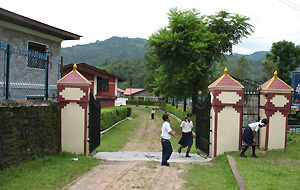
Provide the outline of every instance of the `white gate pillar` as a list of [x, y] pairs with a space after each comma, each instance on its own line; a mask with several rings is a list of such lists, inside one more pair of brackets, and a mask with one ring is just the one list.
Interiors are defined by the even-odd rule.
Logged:
[[209, 155], [212, 157], [216, 157], [216, 156], [228, 151], [236, 151], [240, 150], [241, 142], [241, 137], [242, 129], [241, 125], [243, 109], [243, 102], [244, 98], [243, 85], [242, 85], [231, 77], [228, 74], [227, 67], [224, 71], [224, 75], [219, 78], [208, 87], [211, 97], [211, 117], [210, 127], [211, 131], [210, 142], [211, 142]]
[[60, 137], [61, 151], [72, 152], [72, 153], [88, 155], [87, 138], [88, 138], [87, 129], [87, 116], [89, 99], [88, 96], [90, 82], [77, 71], [77, 67], [75, 63], [72, 71], [66, 75], [58, 81], [57, 95], [57, 99], [59, 102], [59, 117], [60, 133]]
[[274, 77], [262, 85], [261, 84], [260, 110], [260, 114], [261, 118], [266, 118], [269, 120], [269, 124], [265, 127], [260, 129], [260, 138], [259, 140], [260, 148], [265, 150], [280, 149], [286, 149], [287, 134], [288, 116], [288, 112], [291, 106], [291, 96], [293, 88], [280, 79], [277, 75], [277, 71], [274, 72]]

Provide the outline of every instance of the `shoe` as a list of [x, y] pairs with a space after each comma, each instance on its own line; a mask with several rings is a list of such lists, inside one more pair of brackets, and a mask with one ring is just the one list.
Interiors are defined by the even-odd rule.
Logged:
[[191, 156], [187, 154], [185, 157], [191, 158]]
[[161, 165], [164, 166], [169, 166], [169, 163], [167, 162], [162, 162]]
[[183, 148], [179, 147], [178, 152], [180, 154], [182, 149]]
[[241, 157], [247, 158], [247, 156], [243, 153], [241, 153], [240, 156]]
[[255, 154], [253, 155], [251, 156], [255, 158], [260, 158]]

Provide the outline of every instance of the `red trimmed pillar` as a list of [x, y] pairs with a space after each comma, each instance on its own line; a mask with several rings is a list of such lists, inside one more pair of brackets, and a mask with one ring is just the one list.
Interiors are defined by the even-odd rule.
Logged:
[[61, 151], [72, 152], [72, 153], [88, 155], [87, 139], [88, 137], [87, 130], [87, 118], [89, 98], [88, 99], [89, 87], [91, 83], [78, 72], [76, 64], [75, 63], [73, 70], [58, 81], [58, 88], [57, 99], [59, 102], [59, 117], [60, 133], [60, 137]]
[[269, 121], [269, 124], [264, 128], [260, 129], [260, 148], [265, 150], [280, 149], [286, 149], [287, 135], [288, 115], [291, 105], [291, 97], [293, 89], [283, 81], [277, 77], [277, 71], [275, 71], [273, 79], [272, 78], [261, 86], [261, 110], [260, 114], [262, 119], [266, 117]]
[[208, 87], [211, 97], [211, 118], [211, 145], [209, 154], [212, 158], [229, 151], [236, 151], [240, 150], [241, 142], [242, 125], [241, 127], [242, 120], [243, 106], [244, 97], [243, 86], [238, 82], [228, 75], [227, 67], [224, 71], [224, 75], [219, 78]]

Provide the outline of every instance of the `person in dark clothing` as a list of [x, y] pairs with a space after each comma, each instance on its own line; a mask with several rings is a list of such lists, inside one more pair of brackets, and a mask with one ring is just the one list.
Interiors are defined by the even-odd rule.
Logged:
[[242, 152], [240, 154], [241, 157], [247, 158], [247, 155], [246, 157], [245, 153], [249, 147], [250, 146], [252, 146], [252, 157], [257, 158], [259, 157], [255, 154], [256, 139], [255, 141], [255, 138], [256, 134], [259, 129], [259, 127], [263, 127], [267, 125], [270, 122], [266, 119], [262, 119], [261, 121], [252, 123], [250, 124], [246, 127], [242, 136], [242, 140], [246, 143], [246, 145]]

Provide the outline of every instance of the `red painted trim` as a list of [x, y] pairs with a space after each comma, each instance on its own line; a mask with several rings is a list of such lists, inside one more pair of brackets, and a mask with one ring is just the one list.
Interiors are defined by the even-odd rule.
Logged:
[[288, 121], [288, 117], [286, 117], [286, 121], [285, 132], [285, 138], [284, 149], [286, 149], [287, 141], [287, 135]]
[[218, 115], [218, 111], [217, 113], [216, 109], [214, 109], [215, 111], [215, 124], [214, 129], [215, 127], [214, 132], [214, 156], [212, 157], [216, 157], [217, 149], [217, 127]]

